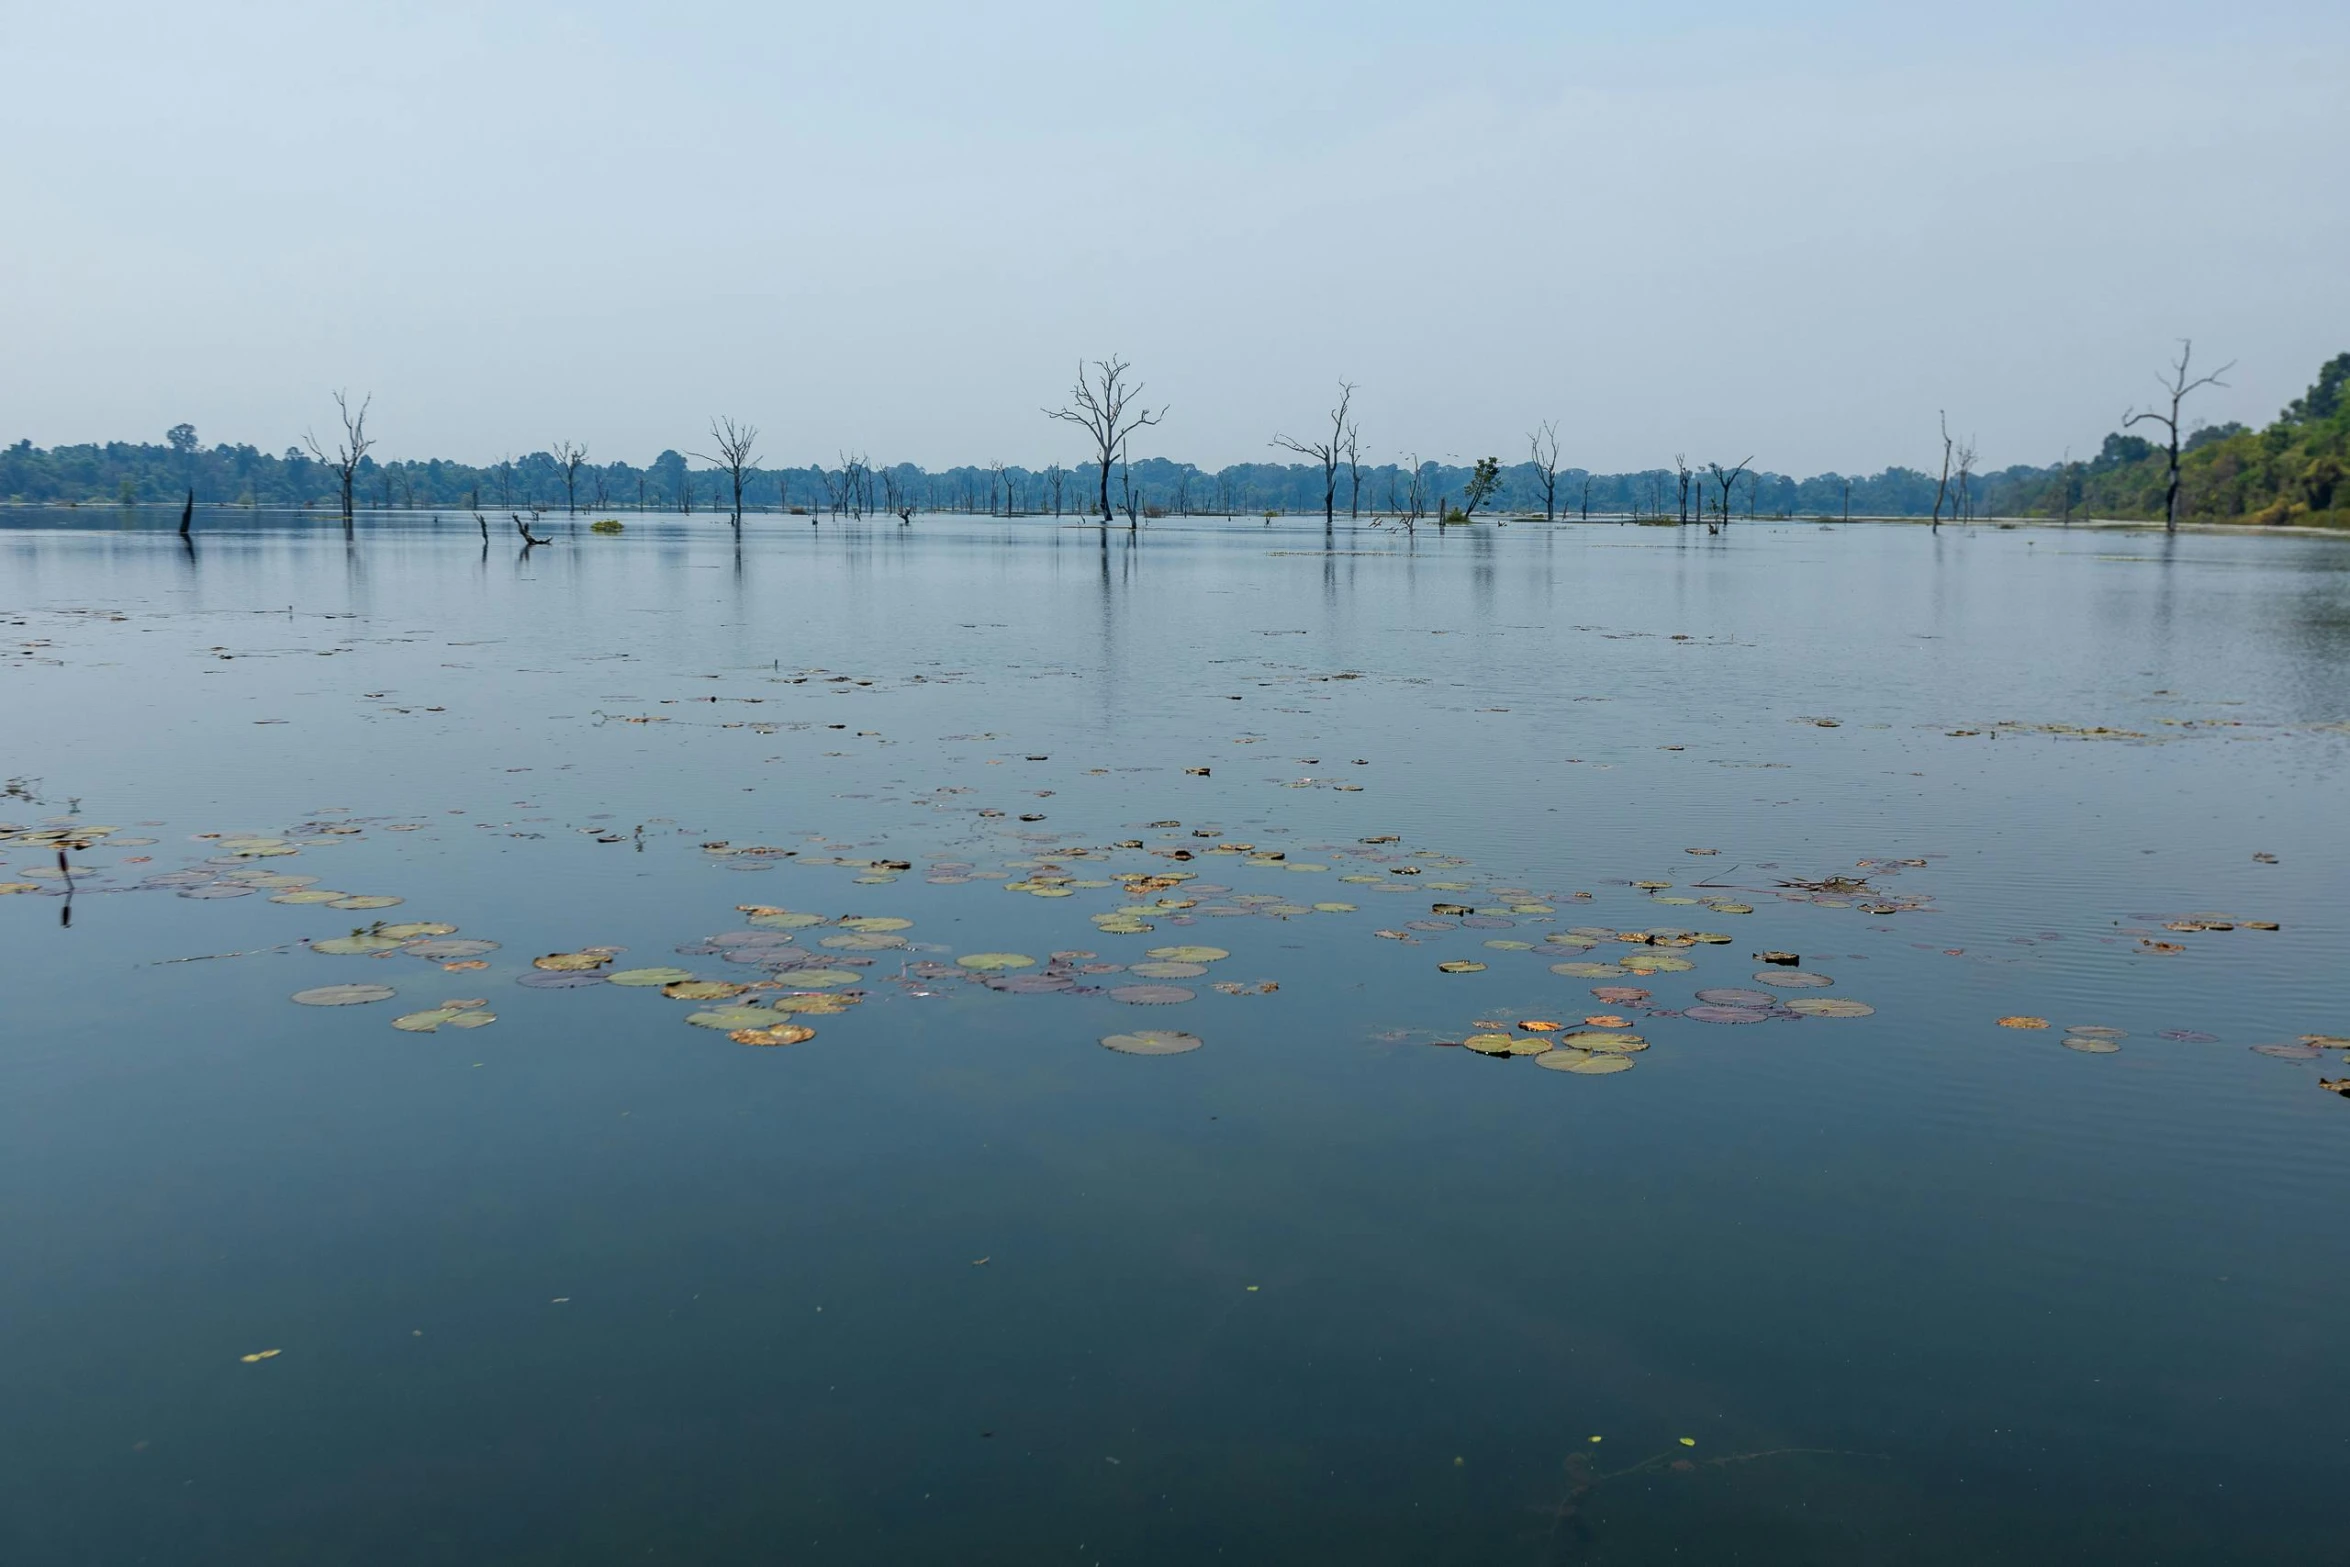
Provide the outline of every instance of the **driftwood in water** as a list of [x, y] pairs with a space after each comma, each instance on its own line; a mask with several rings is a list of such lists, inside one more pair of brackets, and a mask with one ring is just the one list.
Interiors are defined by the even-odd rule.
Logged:
[[525, 549], [551, 543], [550, 539], [535, 537], [518, 514], [511, 514], [519, 535], [523, 538]]
[[476, 510], [475, 515], [480, 530], [483, 543], [487, 545], [489, 541], [489, 532], [485, 516]]

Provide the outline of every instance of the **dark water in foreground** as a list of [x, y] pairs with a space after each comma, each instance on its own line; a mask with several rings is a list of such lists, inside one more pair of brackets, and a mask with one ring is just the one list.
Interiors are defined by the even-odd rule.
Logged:
[[[78, 832], [70, 926], [49, 842], [1, 845], [0, 968], [0, 1559], [28, 1563], [2340, 1562], [2350, 1403], [2341, 1207], [2350, 1154], [2343, 1048], [2301, 1051], [2300, 1035], [2349, 1035], [2350, 542], [1900, 528], [1485, 528], [1448, 537], [1164, 525], [1137, 540], [1031, 524], [758, 525], [739, 562], [702, 518], [516, 553], [452, 525], [312, 532], [211, 518], [191, 560], [168, 535], [88, 529], [0, 530], [0, 822]], [[663, 965], [758, 988], [723, 1004], [854, 993], [806, 1042], [761, 1049], [685, 1021], [700, 1005], [593, 975]], [[1459, 1047], [1524, 1020], [1638, 1036], [1609, 1076]], [[377, 923], [442, 922], [495, 950], [306, 951]], [[534, 957], [622, 947], [577, 989], [534, 988]], [[1144, 1028], [1195, 1034], [1187, 1054], [1124, 1055], [1097, 1042]], [[374, 1004], [293, 1005], [297, 990], [388, 985]], [[492, 1026], [391, 1027], [455, 998]], [[404, 900], [375, 910], [272, 899], [325, 890]], [[1683, 1015], [1726, 987], [1728, 1022]]]

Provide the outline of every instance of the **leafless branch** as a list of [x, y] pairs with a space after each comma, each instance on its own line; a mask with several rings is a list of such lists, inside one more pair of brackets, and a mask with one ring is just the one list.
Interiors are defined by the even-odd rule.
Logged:
[[1168, 408], [1150, 409], [1141, 404], [1142, 383], [1127, 386], [1124, 377], [1131, 366], [1117, 356], [1094, 362], [1094, 375], [1091, 382], [1081, 361], [1068, 407], [1042, 410], [1049, 418], [1084, 428], [1094, 444], [1099, 483], [1098, 500], [1101, 519], [1105, 526], [1114, 519], [1109, 490], [1109, 473], [1124, 451], [1131, 435], [1162, 420]]

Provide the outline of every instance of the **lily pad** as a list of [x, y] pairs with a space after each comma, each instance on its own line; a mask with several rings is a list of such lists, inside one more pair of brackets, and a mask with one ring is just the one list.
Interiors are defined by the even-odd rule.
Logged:
[[269, 901], [286, 905], [332, 904], [350, 895], [341, 891], [315, 888], [307, 888], [274, 895]]
[[1755, 974], [1754, 979], [1758, 983], [1781, 989], [1823, 988], [1833, 985], [1833, 979], [1825, 975], [1795, 969], [1762, 971]]
[[983, 952], [964, 955], [955, 960], [959, 966], [972, 971], [989, 972], [1034, 967], [1036, 960], [1024, 954], [997, 952]]
[[727, 981], [696, 979], [691, 977], [662, 984], [661, 993], [671, 999], [698, 1002], [727, 1000], [744, 993], [747, 987]]
[[1770, 1014], [1762, 1009], [1710, 1004], [1703, 1004], [1686, 1008], [1682, 1014], [1685, 1018], [1709, 1024], [1732, 1025], [1759, 1023], [1767, 1020]]
[[403, 944], [391, 938], [363, 934], [325, 939], [311, 943], [311, 950], [329, 955], [363, 955], [392, 950]]
[[1460, 1042], [1463, 1047], [1481, 1055], [1504, 1057], [1513, 1055], [1518, 1036], [1497, 1032], [1485, 1032], [1468, 1035]]
[[654, 988], [695, 979], [693, 972], [674, 966], [655, 966], [618, 971], [602, 977], [607, 983], [632, 988]]
[[451, 1022], [464, 1014], [454, 1009], [440, 1008], [406, 1014], [395, 1018], [391, 1025], [396, 1029], [409, 1032], [430, 1033], [435, 1031], [442, 1025]]
[[353, 895], [332, 900], [329, 906], [344, 910], [375, 910], [399, 905], [406, 900], [399, 897], [384, 895]]
[[1203, 945], [1178, 945], [1148, 949], [1147, 957], [1172, 962], [1199, 964], [1215, 962], [1231, 956], [1226, 949]]
[[2047, 1019], [2024, 1015], [2002, 1016], [1996, 1020], [1998, 1026], [2005, 1028], [2023, 1030], [2044, 1030], [2050, 1026]]
[[1585, 961], [1552, 964], [1549, 971], [1566, 977], [1585, 978], [1600, 978], [1619, 977], [1627, 971], [1613, 963]]
[[1571, 1048], [1606, 1054], [1627, 1054], [1641, 1052], [1649, 1048], [1649, 1042], [1638, 1033], [1600, 1030], [1576, 1030], [1559, 1036], [1558, 1048]]
[[533, 960], [533, 967], [548, 972], [586, 972], [602, 968], [613, 960], [609, 954], [591, 951], [546, 954]]
[[1138, 977], [1149, 979], [1176, 979], [1201, 977], [1210, 971], [1201, 963], [1158, 961], [1148, 961], [1130, 965], [1127, 970]]
[[1785, 1003], [1788, 1009], [1802, 1016], [1816, 1018], [1855, 1018], [1873, 1015], [1875, 1009], [1870, 1005], [1846, 997], [1801, 997]]
[[1550, 1069], [1582, 1075], [1608, 1075], [1632, 1069], [1634, 1063], [1627, 1055], [1597, 1054], [1575, 1049], [1562, 1049], [1534, 1057], [1536, 1064]]
[[461, 1011], [451, 1018], [447, 1026], [468, 1030], [490, 1025], [497, 1021], [497, 1015], [491, 1011], [474, 1009]]
[[2261, 1044], [2249, 1047], [2252, 1052], [2281, 1059], [2298, 1060], [2317, 1060], [2321, 1053], [2316, 1047], [2300, 1043], [2284, 1044]]
[[2065, 1048], [2082, 1053], [2099, 1054], [2118, 1053], [2122, 1046], [2112, 1039], [2096, 1036], [2068, 1036], [2061, 1041]]
[[759, 1028], [773, 1025], [774, 1014], [762, 1007], [735, 1005], [693, 1012], [687, 1015], [686, 1022], [695, 1026], [731, 1033], [736, 1030]]
[[375, 933], [405, 941], [423, 937], [453, 936], [459, 928], [455, 925], [439, 922], [418, 921], [379, 926]]
[[858, 1002], [858, 998], [850, 995], [820, 992], [801, 994], [790, 994], [777, 998], [770, 1004], [773, 1011], [787, 1015], [810, 1016], [835, 1016], [847, 1014]]
[[1698, 1001], [1711, 1005], [1739, 1008], [1766, 1009], [1777, 1004], [1776, 998], [1766, 992], [1740, 988], [1707, 988], [1696, 991]]
[[910, 929], [914, 923], [911, 919], [888, 916], [851, 916], [842, 918], [838, 924], [850, 931], [868, 934], [885, 934]]
[[2116, 1041], [2128, 1037], [2127, 1032], [2117, 1028], [2098, 1025], [2080, 1025], [2066, 1028], [2065, 1032], [2069, 1037], [2088, 1038], [2099, 1038]]
[[787, 1023], [761, 1027], [745, 1027], [732, 1030], [728, 1034], [732, 1041], [741, 1045], [767, 1047], [792, 1045], [816, 1037], [816, 1030], [805, 1025]]
[[432, 961], [447, 961], [481, 956], [499, 949], [499, 942], [481, 939], [458, 938], [454, 939], [430, 939], [406, 942], [400, 949], [407, 954]]
[[823, 938], [819, 944], [825, 948], [850, 951], [877, 951], [903, 948], [908, 945], [906, 938], [888, 934], [851, 932]]
[[[1594, 986], [1591, 992], [1596, 999], [1610, 1005], [1638, 1005], [1649, 1000], [1652, 993], [1643, 988], [1623, 986]], [[1768, 998], [1763, 998], [1763, 1004], [1768, 1004]]]
[[798, 988], [810, 990], [825, 990], [841, 988], [862, 982], [863, 975], [853, 970], [820, 968], [816, 969], [793, 969], [788, 972], [788, 982]]
[[1195, 998], [1195, 992], [1184, 987], [1171, 985], [1119, 986], [1106, 992], [1113, 1000], [1136, 1005], [1169, 1005], [1187, 1002]]
[[1450, 974], [1463, 974], [1484, 972], [1487, 966], [1480, 962], [1464, 960], [1450, 960], [1441, 962], [1436, 965], [1439, 972]]
[[1162, 1030], [1138, 1030], [1104, 1036], [1098, 1041], [1106, 1048], [1119, 1053], [1149, 1056], [1173, 1055], [1197, 1050], [1204, 1042], [1196, 1036], [1185, 1032]]
[[393, 987], [377, 984], [341, 984], [304, 989], [293, 994], [291, 999], [301, 1005], [328, 1007], [373, 1003], [389, 999], [396, 993]]
[[515, 983], [526, 988], [553, 990], [593, 987], [600, 987], [606, 983], [605, 976], [595, 972], [569, 971], [542, 971], [534, 970], [517, 976]]
[[771, 930], [793, 930], [817, 926], [825, 922], [816, 914], [786, 911], [753, 914], [748, 921], [754, 927]]

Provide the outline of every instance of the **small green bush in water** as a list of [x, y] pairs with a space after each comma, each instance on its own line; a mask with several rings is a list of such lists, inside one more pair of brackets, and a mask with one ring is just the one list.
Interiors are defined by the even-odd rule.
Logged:
[[616, 519], [602, 519], [591, 524], [591, 532], [598, 534], [618, 534], [624, 532], [624, 524]]

